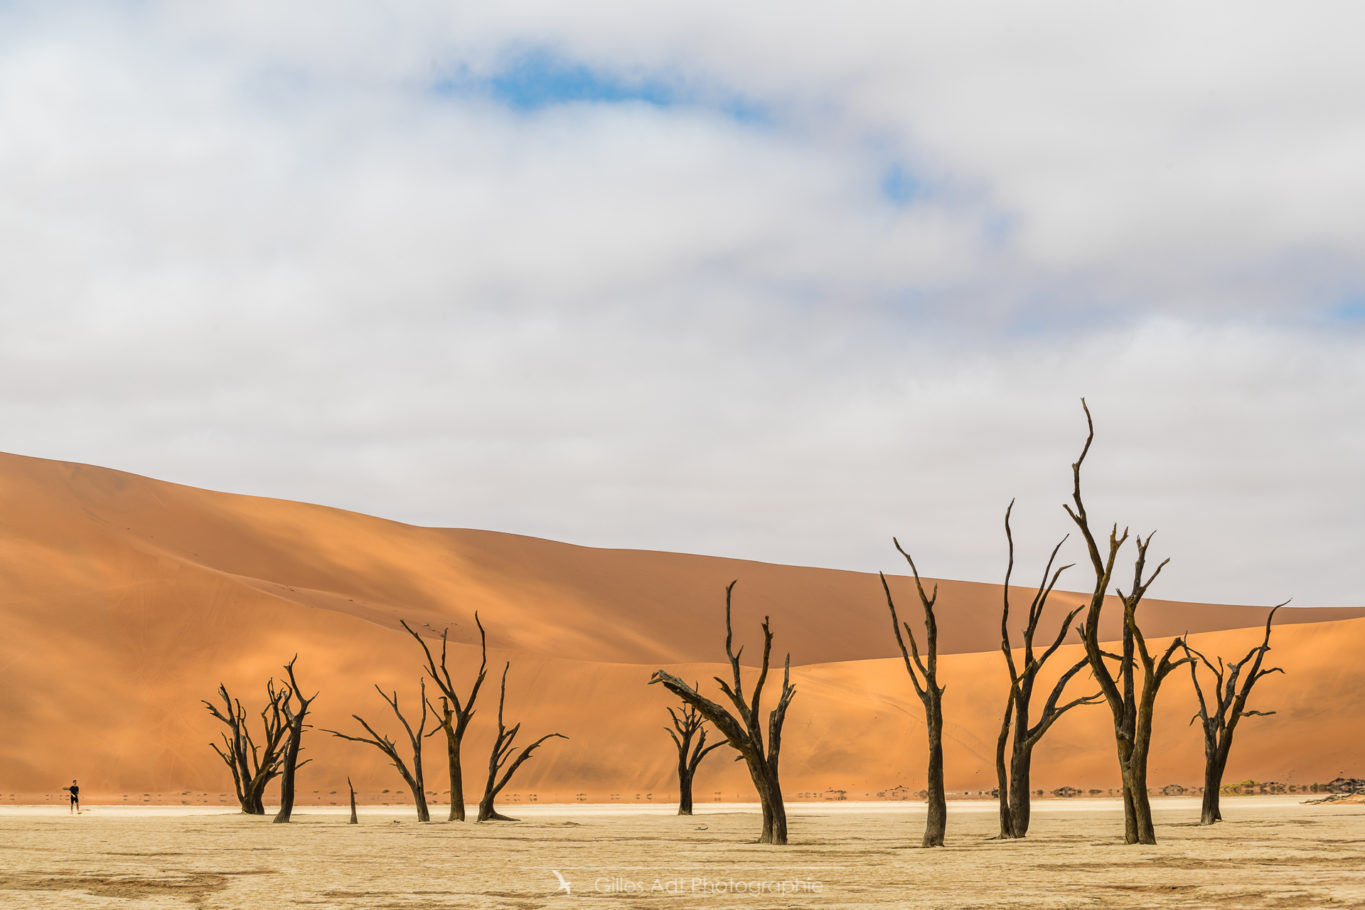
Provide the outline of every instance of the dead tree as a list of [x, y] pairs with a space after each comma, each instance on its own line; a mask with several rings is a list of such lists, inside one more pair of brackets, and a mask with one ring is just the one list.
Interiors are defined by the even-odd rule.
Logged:
[[467, 699], [462, 700], [457, 692], [447, 667], [447, 646], [448, 630], [442, 630], [441, 660], [438, 666], [427, 643], [403, 620], [402, 625], [422, 648], [427, 662], [427, 673], [442, 693], [440, 709], [430, 706], [446, 736], [450, 787], [450, 821], [465, 821], [466, 817], [462, 774], [461, 755], [462, 740], [474, 711], [475, 702], [487, 673], [486, 634], [476, 611], [475, 618], [481, 637], [481, 662], [478, 673], [469, 691]]
[[249, 729], [247, 714], [240, 701], [231, 697], [224, 684], [220, 684], [218, 691], [223, 703], [222, 708], [207, 700], [201, 701], [210, 713], [229, 728], [221, 733], [222, 747], [215, 743], [209, 744], [232, 772], [236, 794], [243, 814], [264, 815], [263, 794], [269, 782], [279, 775], [284, 755], [282, 747], [289, 731], [280, 707], [281, 700], [286, 696], [288, 689], [276, 689], [273, 678], [267, 682], [267, 703], [261, 714], [263, 737], [261, 744], [256, 743]]
[[772, 640], [768, 616], [761, 622], [764, 638], [762, 662], [752, 695], [748, 700], [744, 697], [739, 660], [743, 650], [734, 651], [731, 612], [732, 592], [736, 582], [732, 581], [726, 588], [726, 652], [731, 668], [731, 682], [715, 677], [722, 691], [734, 707], [734, 712], [704, 697], [681, 679], [662, 670], [656, 670], [649, 683], [660, 683], [712, 724], [745, 761], [758, 795], [762, 813], [762, 829], [758, 843], [782, 845], [787, 844], [787, 828], [785, 810], [779, 779], [779, 763], [782, 729], [787, 709], [796, 691], [790, 683], [790, 654], [786, 657], [782, 687], [777, 704], [768, 715], [766, 747], [761, 714], [761, 697], [769, 670]]
[[[1251, 716], [1267, 716], [1276, 713], [1247, 710], [1246, 704], [1252, 688], [1259, 679], [1269, 674], [1285, 672], [1279, 667], [1261, 669], [1264, 656], [1270, 650], [1269, 639], [1274, 614], [1290, 601], [1285, 601], [1273, 608], [1268, 615], [1262, 642], [1253, 648], [1239, 661], [1225, 663], [1220, 656], [1216, 666], [1202, 653], [1184, 643], [1184, 650], [1190, 661], [1190, 670], [1199, 705], [1198, 713], [1191, 719], [1191, 724], [1200, 720], [1204, 735], [1206, 766], [1200, 825], [1209, 825], [1222, 820], [1219, 803], [1220, 789], [1235, 730], [1241, 718]], [[1211, 703], [1200, 685], [1197, 660], [1210, 670], [1214, 678]]]
[[356, 714], [351, 715], [369, 735], [365, 736], [356, 736], [329, 729], [324, 731], [344, 740], [371, 745], [378, 749], [387, 756], [411, 791], [419, 822], [429, 822], [430, 817], [424, 786], [424, 776], [422, 758], [422, 742], [428, 715], [428, 704], [425, 694], [425, 679], [421, 679], [419, 700], [422, 713], [420, 722], [415, 732], [400, 708], [396, 690], [391, 696], [376, 684], [375, 689], [389, 706], [402, 725], [408, 737], [412, 752], [411, 766], [404, 759], [392, 739], [377, 732], [364, 718]]
[[350, 813], [349, 824], [358, 824], [358, 819], [355, 790], [349, 776], [348, 775], [348, 787], [350, 795]]
[[[1129, 536], [1127, 527], [1120, 534], [1116, 523], [1112, 526], [1106, 551], [1102, 551], [1092, 531], [1081, 495], [1081, 469], [1094, 437], [1093, 421], [1087, 406], [1082, 400], [1089, 430], [1080, 458], [1073, 464], [1073, 505], [1063, 506], [1082, 534], [1096, 578], [1083, 623], [1079, 628], [1090, 668], [1113, 715], [1125, 813], [1125, 842], [1151, 844], [1156, 843], [1147, 788], [1147, 772], [1155, 700], [1160, 686], [1174, 669], [1191, 658], [1172, 659], [1183, 640], [1174, 638], [1159, 656], [1152, 654], [1138, 624], [1137, 610], [1144, 595], [1170, 559], [1163, 560], [1150, 574], [1146, 574], [1147, 553], [1153, 535], [1135, 537], [1137, 551], [1132, 581], [1127, 593], [1115, 586], [1124, 611], [1120, 656], [1111, 654], [1101, 648], [1099, 625], [1105, 599], [1114, 576], [1116, 558]], [[1117, 670], [1112, 672], [1107, 661], [1117, 660]], [[1142, 679], [1138, 689], [1137, 673], [1140, 667]]]
[[678, 815], [692, 815], [693, 805], [693, 782], [698, 766], [707, 754], [725, 744], [723, 740], [707, 747], [706, 742], [705, 718], [701, 716], [693, 705], [685, 702], [680, 710], [669, 706], [668, 711], [672, 721], [672, 729], [664, 728], [676, 746], [678, 754], [679, 805]]
[[[937, 674], [937, 626], [934, 612], [938, 591], [936, 584], [932, 595], [927, 595], [913, 560], [894, 537], [896, 548], [910, 565], [924, 616], [925, 636], [925, 658], [921, 658], [916, 637], [909, 624], [899, 620], [889, 585], [884, 574], [880, 574], [897, 642], [913, 686], [923, 705], [928, 738], [927, 792], [927, 821], [921, 847], [943, 847], [946, 833], [946, 798], [944, 778], [942, 735], [943, 722], [942, 697], [946, 687], [939, 685]], [[910, 641], [907, 651], [906, 638]]]
[[547, 734], [526, 747], [508, 764], [515, 747], [515, 739], [520, 729], [520, 722], [509, 728], [504, 725], [504, 711], [506, 680], [510, 663], [505, 663], [500, 690], [498, 713], [498, 729], [490, 756], [487, 778], [476, 821], [510, 821], [514, 820], [497, 812], [494, 807], [494, 799], [504, 788], [521, 765], [528, 760], [538, 747], [547, 740], [553, 738], [569, 738], [559, 733]]
[[1010, 520], [1013, 504], [1012, 500], [1005, 514], [1005, 529], [1008, 545], [1008, 564], [1005, 576], [1001, 625], [1001, 647], [1010, 677], [1010, 688], [996, 750], [1001, 839], [1022, 838], [1028, 831], [1031, 811], [1030, 772], [1033, 749], [1056, 720], [1074, 707], [1099, 701], [1102, 696], [1097, 693], [1058, 704], [1067, 686], [1089, 662], [1084, 656], [1061, 675], [1051, 690], [1036, 721], [1031, 717], [1031, 701], [1038, 678], [1044, 666], [1061, 645], [1083, 607], [1077, 607], [1064, 618], [1050, 644], [1045, 641], [1040, 654], [1035, 648], [1035, 638], [1046, 603], [1058, 580], [1070, 564], [1053, 569], [1057, 555], [1065, 541], [1065, 537], [1054, 547], [1028, 609], [1027, 620], [1023, 628], [1021, 662], [1016, 662], [1010, 635], [1010, 584], [1014, 563], [1014, 547]]
[[288, 823], [291, 819], [295, 793], [296, 770], [307, 763], [298, 761], [307, 712], [319, 693], [309, 698], [303, 698], [294, 673], [295, 655], [285, 667], [289, 680], [288, 687], [281, 699], [280, 706], [290, 732], [281, 769], [281, 793], [280, 806], [273, 823]]

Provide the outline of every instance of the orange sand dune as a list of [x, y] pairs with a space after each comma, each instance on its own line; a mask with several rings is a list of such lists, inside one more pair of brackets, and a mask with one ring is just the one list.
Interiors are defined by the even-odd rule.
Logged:
[[[372, 683], [378, 682], [416, 704], [417, 648], [397, 626], [398, 617], [435, 629], [450, 625], [457, 672], [472, 674], [475, 609], [488, 627], [493, 660], [512, 659], [508, 707], [530, 736], [558, 729], [572, 739], [549, 743], [516, 779], [519, 797], [668, 798], [672, 746], [660, 728], [668, 695], [644, 683], [658, 665], [703, 680], [719, 670], [723, 585], [736, 577], [736, 631], [755, 654], [758, 619], [771, 613], [779, 653], [791, 650], [799, 694], [789, 717], [783, 766], [788, 794], [845, 788], [853, 799], [894, 786], [922, 787], [924, 755], [920, 710], [897, 659], [876, 575], [655, 552], [593, 549], [491, 532], [419, 528], [319, 506], [208, 492], [98, 468], [3, 455], [0, 461], [0, 689], [0, 795], [51, 791], [74, 775], [95, 798], [225, 790], [231, 783], [206, 744], [217, 732], [199, 702], [224, 681], [249, 705], [257, 703], [266, 677], [297, 651], [303, 685], [321, 691], [315, 718], [320, 727], [346, 727], [353, 710], [392, 730]], [[1290, 673], [1265, 679], [1260, 699], [1281, 714], [1247, 722], [1228, 775], [1305, 782], [1361, 771], [1354, 735], [1365, 713], [1357, 654], [1365, 641], [1364, 609], [1283, 610], [1274, 655]], [[1002, 702], [1001, 660], [997, 652], [999, 585], [941, 582], [940, 609], [948, 706], [948, 776], [954, 790], [990, 789], [992, 744]], [[1034, 767], [1039, 787], [1115, 785], [1105, 709], [1094, 707], [1059, 724]], [[312, 734], [303, 797], [328, 802], [349, 773], [364, 793], [402, 786], [377, 751]], [[1245, 650], [1254, 632], [1232, 631], [1263, 621], [1264, 609], [1150, 601], [1143, 619], [1152, 636], [1190, 630], [1213, 651]], [[1185, 675], [1165, 690], [1152, 783], [1198, 783], [1201, 757]], [[698, 781], [699, 798], [718, 790], [729, 800], [747, 793], [743, 769], [716, 754]], [[472, 792], [485, 758], [492, 705], [485, 700], [466, 748], [466, 783]], [[443, 744], [431, 740], [428, 789], [443, 789]], [[1056, 595], [1056, 610], [1079, 603], [1079, 595]], [[904, 578], [897, 581], [908, 610], [914, 603]]]

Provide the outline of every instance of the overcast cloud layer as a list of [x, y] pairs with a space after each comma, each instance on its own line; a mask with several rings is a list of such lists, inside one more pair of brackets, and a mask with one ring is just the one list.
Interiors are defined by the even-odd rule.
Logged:
[[1092, 517], [1160, 532], [1152, 550], [1173, 558], [1152, 596], [1239, 602], [1362, 605], [1365, 514], [1365, 73], [1359, 5], [1169, 4], [863, 4], [548, 2], [0, 4], [0, 449], [104, 465], [200, 486], [325, 503], [412, 522], [513, 531], [593, 545], [679, 550], [845, 568], [904, 570], [889, 541], [895, 533], [928, 575], [997, 581], [1003, 572], [1002, 512], [1012, 496], [1025, 574], [1068, 527], [1062, 509], [1089, 399], [1099, 431], [1086, 479]]

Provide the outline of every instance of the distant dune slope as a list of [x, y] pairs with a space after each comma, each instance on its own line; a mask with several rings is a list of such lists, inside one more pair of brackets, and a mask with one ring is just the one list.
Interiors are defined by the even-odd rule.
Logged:
[[[667, 694], [644, 683], [658, 665], [703, 680], [718, 671], [724, 584], [736, 578], [736, 633], [754, 642], [760, 617], [771, 614], [779, 651], [791, 650], [800, 692], [790, 714], [783, 774], [789, 793], [843, 787], [853, 798], [900, 784], [916, 789], [924, 784], [920, 712], [895, 653], [876, 575], [657, 552], [593, 549], [493, 532], [420, 528], [319, 506], [210, 492], [93, 467], [0, 454], [0, 793], [47, 791], [76, 775], [94, 792], [222, 791], [231, 785], [206, 744], [217, 732], [198, 702], [224, 681], [248, 704], [257, 703], [265, 678], [297, 651], [304, 686], [319, 690], [318, 726], [345, 726], [352, 711], [387, 724], [373, 681], [416, 697], [416, 647], [398, 628], [399, 617], [434, 631], [449, 625], [461, 676], [470, 674], [475, 610], [484, 619], [496, 660], [512, 659], [508, 711], [524, 721], [527, 734], [558, 729], [572, 739], [547, 745], [517, 778], [522, 789], [552, 794], [670, 793], [669, 741], [660, 728]], [[1261, 699], [1281, 714], [1247, 722], [1228, 775], [1306, 781], [1361, 771], [1357, 732], [1365, 715], [1358, 655], [1365, 643], [1364, 609], [1283, 610], [1273, 655], [1290, 673], [1265, 679]], [[948, 705], [948, 775], [953, 789], [990, 789], [990, 748], [1003, 704], [998, 635], [999, 585], [944, 581], [939, 595]], [[1104, 708], [1095, 708], [1060, 723], [1035, 767], [1039, 786], [1113, 786], [1114, 764]], [[1247, 648], [1265, 608], [1149, 601], [1142, 614], [1150, 636], [1195, 632], [1202, 646], [1225, 653]], [[1186, 675], [1165, 690], [1152, 782], [1197, 783], [1201, 759]], [[392, 788], [397, 780], [375, 753], [314, 734], [305, 788], [328, 793], [350, 774], [362, 789]], [[712, 758], [697, 786], [736, 794], [745, 788], [742, 767]], [[484, 762], [490, 705], [484, 705], [467, 748], [468, 787]], [[442, 744], [430, 743], [429, 789], [444, 789]], [[1057, 594], [1056, 611], [1080, 603], [1081, 595]], [[914, 605], [905, 579], [895, 579], [909, 611]]]

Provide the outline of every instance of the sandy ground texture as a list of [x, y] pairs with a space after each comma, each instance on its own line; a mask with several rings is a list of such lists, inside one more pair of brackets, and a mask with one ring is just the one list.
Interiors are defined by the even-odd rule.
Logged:
[[959, 803], [950, 808], [949, 847], [939, 850], [918, 849], [924, 814], [918, 806], [791, 806], [792, 843], [784, 848], [755, 845], [758, 819], [752, 809], [707, 810], [689, 819], [663, 814], [658, 807], [531, 807], [522, 822], [492, 825], [423, 824], [379, 810], [366, 811], [357, 827], [338, 814], [304, 814], [288, 827], [238, 815], [94, 807], [78, 818], [49, 809], [0, 809], [0, 906], [32, 908], [248, 908], [286, 906], [355, 908], [724, 907], [1290, 907], [1365, 906], [1365, 805], [1307, 806], [1286, 798], [1227, 799], [1225, 824], [1197, 827], [1197, 803], [1190, 800], [1157, 800], [1158, 846], [1132, 847], [1121, 844], [1121, 812], [1111, 800], [1039, 804], [1027, 841], [994, 842], [994, 806]]

